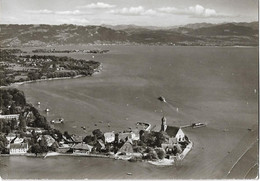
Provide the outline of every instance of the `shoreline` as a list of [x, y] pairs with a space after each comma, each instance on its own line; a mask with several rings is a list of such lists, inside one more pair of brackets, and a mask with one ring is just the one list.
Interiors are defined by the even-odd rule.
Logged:
[[82, 75], [76, 75], [78, 76], [70, 77], [60, 77], [54, 78], [40, 79], [27, 81], [17, 82], [11, 83], [10, 85], [4, 86], [0, 86], [0, 88], [4, 88], [8, 87], [21, 85], [31, 83], [33, 83], [46, 81], [61, 80], [70, 79], [84, 77], [86, 76]]
[[[25, 47], [28, 48], [28, 47], [33, 48], [40, 48], [44, 46], [51, 47], [55, 47], [72, 46], [76, 46], [74, 45], [81, 46], [161, 46], [178, 47], [218, 47], [222, 48], [226, 47], [243, 48], [256, 48], [260, 45], [178, 45], [160, 44], [149, 44], [127, 43], [124, 43], [120, 44], [64, 44], [46, 45], [26, 45], [8, 46], [0, 46], [0, 49], [9, 49]], [[90, 52], [89, 54], [91, 54]]]
[[[25, 84], [32, 83], [47, 81], [63, 80], [70, 79], [75, 79], [83, 77], [88, 77], [85, 75], [80, 74], [72, 77], [58, 77], [52, 78], [40, 79], [27, 81], [17, 82], [11, 83], [10, 85], [4, 86], [0, 86], [0, 90], [2, 88], [12, 87], [13, 86], [17, 86]], [[91, 76], [99, 74], [103, 69], [103, 65], [101, 62], [100, 65], [97, 69], [94, 69], [94, 73]]]

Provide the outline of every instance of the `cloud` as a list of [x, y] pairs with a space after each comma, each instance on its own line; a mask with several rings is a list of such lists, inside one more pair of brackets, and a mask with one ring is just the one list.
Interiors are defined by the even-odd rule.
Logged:
[[55, 11], [44, 9], [42, 10], [28, 10], [25, 12], [32, 14], [49, 14], [64, 15], [77, 15], [92, 14], [89, 12], [83, 12], [79, 10], [67, 11]]
[[82, 6], [78, 6], [79, 9], [85, 8], [94, 9], [104, 9], [116, 7], [115, 5], [108, 4], [101, 2], [96, 2], [98, 3], [93, 3]]
[[75, 11], [58, 11], [54, 12], [55, 14], [64, 15], [78, 15], [87, 14], [78, 10], [73, 10]]
[[188, 8], [183, 9], [179, 9], [174, 7], [166, 7], [158, 8], [158, 12], [159, 11], [163, 13], [173, 14], [180, 15], [189, 15], [190, 17], [194, 17], [199, 18], [197, 17], [204, 18], [221, 17], [225, 17], [229, 16], [224, 14], [218, 13], [217, 14], [216, 10], [207, 8], [204, 8], [203, 6], [196, 4], [198, 5], [188, 7]]
[[45, 9], [41, 10], [29, 10], [25, 11], [28, 13], [37, 14], [52, 14], [53, 12], [53, 11]]
[[120, 9], [110, 10], [109, 13], [115, 14], [128, 15], [132, 15], [136, 16], [141, 15], [147, 16], [145, 15], [157, 15], [158, 13], [158, 12], [152, 9], [150, 9], [146, 10], [143, 6], [139, 6], [137, 7], [124, 8]]

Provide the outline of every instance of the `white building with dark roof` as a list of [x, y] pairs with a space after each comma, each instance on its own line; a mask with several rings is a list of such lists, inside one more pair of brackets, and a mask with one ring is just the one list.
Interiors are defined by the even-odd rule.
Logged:
[[[181, 128], [179, 127], [172, 126], [168, 126], [166, 123], [166, 118], [164, 117], [162, 118], [161, 131], [162, 131], [166, 132], [170, 137], [171, 138], [175, 138], [177, 142], [181, 142], [185, 141], [185, 134]], [[173, 140], [172, 140], [173, 142], [175, 141]]]
[[106, 132], [105, 134], [104, 132], [105, 142], [106, 143], [111, 143], [115, 141], [115, 136], [114, 132]]

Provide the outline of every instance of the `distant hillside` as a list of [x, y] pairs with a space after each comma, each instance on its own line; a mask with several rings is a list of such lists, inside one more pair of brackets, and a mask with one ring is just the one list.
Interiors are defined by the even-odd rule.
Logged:
[[204, 27], [192, 30], [190, 30], [188, 34], [195, 35], [214, 36], [253, 36], [258, 34], [258, 30], [256, 30], [251, 27], [246, 26], [242, 26], [239, 24], [228, 23], [226, 24], [216, 25], [214, 26]]
[[258, 46], [258, 22], [253, 22], [251, 23], [237, 23], [213, 24], [206, 23], [192, 24], [180, 27], [170, 27], [166, 28], [152, 27], [146, 27], [131, 25], [123, 25], [113, 26], [103, 25], [107, 27], [99, 26], [87, 26], [65, 25], [0, 25], [0, 46], [38, 46], [53, 45], [76, 44], [98, 44], [103, 43], [109, 44], [113, 43], [120, 44], [157, 44], [180, 45], [202, 45], [200, 46], [209, 45], [222, 46], [231, 45], [243, 45]]

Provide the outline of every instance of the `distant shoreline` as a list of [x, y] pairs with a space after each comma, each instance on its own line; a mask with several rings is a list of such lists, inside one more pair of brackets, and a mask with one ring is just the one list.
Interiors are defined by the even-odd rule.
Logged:
[[[9, 49], [26, 47], [27, 48], [39, 48], [47, 46], [47, 48], [54, 47], [71, 46], [108, 46], [160, 46], [177, 47], [221, 47], [219, 48], [224, 47], [222, 48], [226, 47], [245, 48], [256, 48], [260, 46], [258, 45], [221, 45], [178, 45], [160, 44], [145, 44], [129, 43], [115, 44], [111, 43], [113, 44], [62, 44], [44, 45], [26, 45], [8, 46], [0, 46], [0, 49]], [[91, 54], [90, 52], [89, 54]]]
[[[54, 78], [40, 79], [27, 81], [17, 82], [11, 83], [10, 85], [4, 86], [0, 86], [0, 88], [4, 88], [14, 86], [18, 85], [17, 86], [25, 84], [32, 83], [47, 81], [62, 80], [71, 79], [75, 79], [83, 77], [88, 77], [85, 75], [80, 74], [72, 77], [58, 77]], [[90, 76], [97, 74], [99, 74], [103, 67], [103, 66], [102, 62], [98, 68], [94, 70], [94, 73]]]

